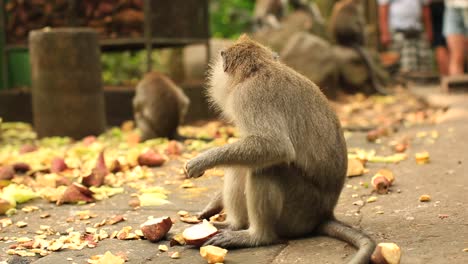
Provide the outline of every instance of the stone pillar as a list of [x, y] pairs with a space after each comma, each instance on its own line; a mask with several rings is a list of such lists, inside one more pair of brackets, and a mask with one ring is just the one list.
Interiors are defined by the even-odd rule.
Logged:
[[29, 43], [32, 79], [32, 95], [34, 127], [39, 137], [54, 136], [69, 136], [77, 139], [89, 135], [96, 135], [101, 133], [105, 130], [106, 124], [104, 97], [101, 80], [100, 49], [98, 43], [98, 36], [92, 29], [82, 28], [65, 28], [47, 29], [30, 31]]

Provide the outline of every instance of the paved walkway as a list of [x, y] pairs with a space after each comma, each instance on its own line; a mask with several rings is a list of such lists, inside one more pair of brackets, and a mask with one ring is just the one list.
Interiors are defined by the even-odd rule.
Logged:
[[[368, 182], [377, 170], [385, 166], [381, 164], [368, 164], [369, 172], [362, 176], [348, 179], [336, 210], [336, 217], [365, 231], [378, 242], [395, 242], [402, 248], [403, 255], [401, 264], [415, 264], [468, 263], [468, 252], [462, 252], [468, 245], [468, 95], [449, 96], [437, 93], [436, 89], [424, 87], [415, 90], [429, 95], [428, 99], [433, 102], [451, 106], [437, 125], [425, 125], [409, 128], [402, 128], [397, 135], [408, 135], [416, 138], [408, 150], [408, 159], [400, 163], [386, 166], [397, 176], [391, 193], [384, 195], [377, 195], [377, 202], [366, 203], [361, 207], [352, 204], [358, 200], [366, 201], [371, 194], [371, 189], [360, 186], [360, 182]], [[90, 210], [98, 215], [89, 221], [93, 224], [115, 214], [124, 214], [128, 220], [113, 226], [105, 226], [109, 233], [129, 225], [137, 228], [151, 215], [156, 217], [166, 215], [177, 219], [176, 214], [178, 210], [198, 211], [208, 202], [213, 192], [221, 186], [221, 176], [207, 176], [194, 181], [197, 187], [207, 187], [202, 192], [179, 188], [179, 184], [165, 185], [171, 192], [168, 199], [173, 203], [156, 208], [142, 208], [135, 211], [128, 206], [129, 194], [121, 194], [93, 205], [75, 206], [66, 205], [58, 207], [40, 201], [32, 202], [51, 214], [51, 218], [39, 219], [40, 212], [25, 213], [20, 211], [12, 218], [15, 222], [21, 220], [28, 222], [28, 227], [21, 229], [11, 226], [0, 233], [0, 236], [32, 236], [34, 231], [39, 229], [39, 225], [52, 225], [56, 231], [61, 232], [72, 226], [79, 231], [83, 231], [86, 225], [84, 221], [76, 223], [67, 223], [66, 219], [80, 210]], [[225, 263], [288, 263], [345, 263], [355, 253], [355, 249], [345, 243], [325, 237], [314, 237], [291, 241], [286, 244], [250, 249], [230, 250]], [[172, 247], [169, 251], [180, 251], [180, 259], [171, 259], [168, 254], [159, 252], [156, 244], [143, 240], [128, 240], [106, 239], [98, 243], [97, 247], [77, 251], [67, 250], [57, 252], [37, 260], [33, 263], [85, 263], [90, 256], [103, 253], [108, 250], [114, 253], [123, 252], [128, 256], [128, 263], [207, 263], [199, 256], [198, 249], [186, 247]], [[381, 145], [366, 142], [364, 133], [354, 133], [348, 141], [349, 147], [359, 147], [367, 149], [379, 149]], [[182, 182], [183, 178], [176, 170], [170, 170], [166, 176], [156, 177], [156, 183], [164, 184], [167, 180]], [[416, 165], [413, 153], [425, 150], [430, 153], [430, 164]], [[440, 137], [432, 140], [414, 137], [417, 133], [437, 131]], [[9, 244], [0, 241], [0, 260], [10, 258], [5, 252]], [[187, 225], [177, 221], [170, 233], [180, 233]], [[432, 198], [431, 202], [421, 203], [418, 197], [423, 194], [429, 194]], [[27, 257], [9, 263], [26, 263]], [[177, 161], [173, 161], [176, 167], [181, 165]], [[158, 244], [169, 244], [165, 241]]]

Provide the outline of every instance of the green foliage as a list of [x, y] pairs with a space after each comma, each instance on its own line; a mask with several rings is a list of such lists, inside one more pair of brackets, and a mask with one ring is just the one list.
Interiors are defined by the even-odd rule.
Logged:
[[241, 33], [249, 30], [249, 28], [253, 13], [255, 1], [251, 0], [218, 0], [216, 1], [210, 1], [210, 10], [211, 32], [213, 37], [222, 38], [237, 38]]
[[[241, 33], [249, 30], [251, 20], [254, 8], [255, 0], [212, 0], [210, 4], [211, 33], [213, 37], [222, 38], [237, 38]], [[103, 73], [102, 77], [105, 85], [113, 85], [117, 86], [122, 85], [135, 86], [137, 82], [141, 79], [146, 70], [146, 50], [134, 52], [107, 52], [102, 54], [101, 59]], [[162, 54], [158, 49], [152, 52], [152, 59], [153, 69], [164, 72], [167, 70], [165, 65], [168, 62], [163, 59]]]
[[[103, 81], [105, 85], [129, 85], [134, 86], [145, 73], [147, 64], [146, 59], [146, 51], [142, 50], [143, 51], [132, 52], [128, 51], [124, 52], [110, 52], [102, 53], [101, 57], [102, 69], [103, 73], [102, 74]], [[152, 51], [152, 58], [153, 68], [156, 69], [161, 68], [161, 57], [159, 51]]]

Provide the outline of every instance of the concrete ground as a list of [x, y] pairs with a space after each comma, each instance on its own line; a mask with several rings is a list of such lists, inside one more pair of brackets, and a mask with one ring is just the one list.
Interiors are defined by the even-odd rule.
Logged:
[[[359, 177], [348, 178], [336, 209], [337, 218], [364, 231], [378, 242], [394, 242], [402, 248], [402, 264], [413, 264], [468, 263], [468, 252], [464, 252], [468, 245], [468, 95], [450, 95], [438, 94], [437, 89], [428, 87], [416, 89], [418, 93], [426, 94], [431, 102], [451, 106], [437, 124], [402, 128], [397, 135], [408, 135], [415, 138], [407, 152], [408, 159], [398, 164], [385, 165], [380, 163], [368, 164], [369, 172]], [[179, 209], [197, 213], [209, 201], [211, 196], [222, 184], [222, 178], [218, 176], [207, 176], [193, 181], [197, 187], [207, 188], [195, 191], [180, 188], [179, 184], [163, 185], [166, 180], [182, 182], [182, 175], [175, 170], [169, 170], [167, 176], [159, 176], [154, 180], [170, 190], [169, 199], [172, 203], [164, 206], [133, 210], [128, 206], [129, 194], [121, 194], [92, 205], [64, 205], [59, 207], [40, 201], [29, 203], [41, 207], [40, 211], [28, 213], [20, 211], [12, 218], [14, 222], [22, 220], [29, 223], [27, 227], [20, 229], [13, 225], [1, 231], [0, 236], [33, 236], [40, 225], [49, 225], [59, 232], [63, 232], [70, 227], [83, 231], [85, 227], [91, 225], [115, 214], [123, 214], [127, 220], [116, 225], [104, 227], [109, 233], [129, 225], [137, 229], [149, 216], [161, 216], [168, 215], [176, 220]], [[308, 237], [278, 245], [248, 249], [230, 250], [225, 263], [266, 263], [271, 264], [288, 263], [346, 263], [355, 252], [354, 248], [343, 242], [324, 237]], [[128, 263], [207, 263], [200, 257], [198, 249], [178, 246], [170, 248], [171, 252], [180, 251], [180, 259], [171, 259], [167, 253], [158, 252], [158, 244], [168, 244], [168, 240], [155, 244], [145, 240], [128, 240], [106, 239], [98, 243], [97, 247], [80, 250], [63, 250], [41, 258], [16, 258], [8, 263], [24, 263], [28, 260], [37, 263], [85, 263], [90, 256], [110, 251], [114, 253], [123, 252], [128, 256]], [[391, 193], [384, 195], [371, 194], [371, 188], [361, 187], [360, 182], [369, 182], [377, 170], [386, 166], [394, 172], [396, 179]], [[348, 142], [349, 147], [358, 147], [368, 149], [379, 149], [381, 145], [366, 142], [364, 133], [353, 133]], [[65, 219], [81, 210], [90, 210], [98, 215], [90, 220], [91, 224], [86, 225], [85, 221], [66, 223]], [[431, 163], [422, 165], [415, 164], [414, 153], [427, 150], [430, 154]], [[10, 243], [0, 241], [0, 261], [13, 258], [5, 253]], [[439, 137], [435, 139], [421, 138], [415, 137], [416, 133], [438, 131]], [[173, 227], [170, 233], [179, 233], [188, 225], [178, 221]], [[418, 198], [423, 194], [428, 194], [433, 199], [429, 202], [421, 203]], [[366, 203], [367, 198], [373, 195], [378, 196], [377, 202]], [[44, 212], [50, 213], [51, 217], [42, 220], [39, 215]], [[173, 161], [172, 167], [181, 168], [181, 163]], [[359, 200], [365, 201], [363, 206], [352, 205]]]

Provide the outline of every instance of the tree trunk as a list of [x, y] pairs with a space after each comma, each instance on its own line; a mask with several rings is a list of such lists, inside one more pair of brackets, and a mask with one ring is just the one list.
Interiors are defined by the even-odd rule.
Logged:
[[75, 138], [81, 138], [88, 135], [96, 135], [101, 133], [105, 130], [106, 122], [105, 116], [104, 97], [101, 82], [101, 74], [100, 53], [97, 36], [93, 30], [84, 28], [60, 28], [31, 31], [29, 36], [30, 54], [32, 77], [32, 96], [34, 125], [39, 137], [54, 136], [67, 136]]

